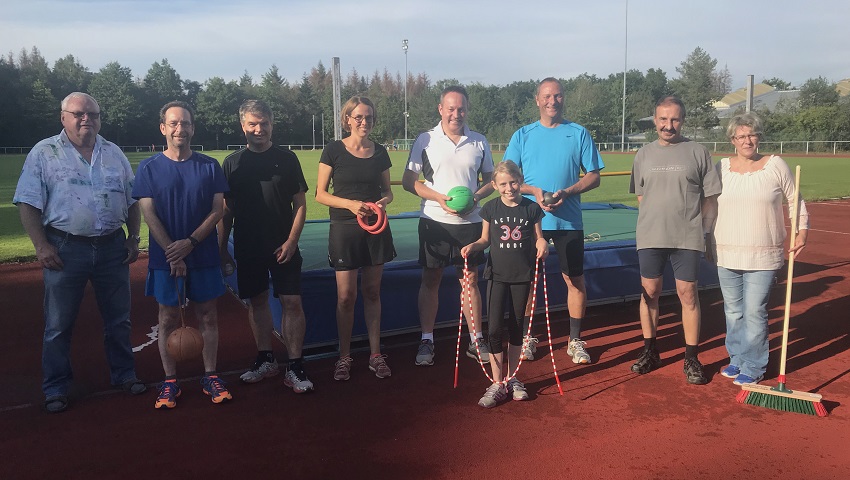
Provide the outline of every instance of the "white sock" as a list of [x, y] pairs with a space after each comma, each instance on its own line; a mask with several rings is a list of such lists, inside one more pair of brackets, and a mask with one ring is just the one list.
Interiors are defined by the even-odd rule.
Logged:
[[430, 340], [433, 344], [434, 338], [433, 332], [431, 333], [422, 333], [422, 340]]
[[469, 334], [470, 338], [470, 341], [474, 343], [475, 342], [480, 339], [483, 339], [483, 333], [481, 332], [476, 332], [478, 333], [474, 335], [471, 333]]

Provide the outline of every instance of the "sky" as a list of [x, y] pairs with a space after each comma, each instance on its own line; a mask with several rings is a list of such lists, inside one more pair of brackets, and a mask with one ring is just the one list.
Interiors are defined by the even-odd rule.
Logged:
[[465, 84], [505, 85], [515, 81], [538, 80], [549, 76], [571, 78], [583, 73], [604, 77], [628, 69], [662, 68], [669, 80], [678, 76], [676, 69], [696, 47], [700, 47], [731, 72], [733, 90], [744, 86], [748, 73], [758, 82], [775, 76], [797, 86], [810, 78], [821, 76], [832, 82], [850, 77], [850, 44], [846, 37], [850, 0], [742, 1], [728, 0], [662, 2], [642, 0], [549, 1], [545, 2], [409, 0], [294, 0], [238, 2], [219, 0], [148, 0], [126, 1], [90, 0], [3, 0], [0, 10], [0, 52], [17, 54], [36, 45], [51, 67], [56, 60], [71, 53], [92, 72], [115, 60], [142, 79], [152, 64], [166, 57], [182, 78], [202, 82], [214, 76], [236, 81], [246, 70], [256, 81], [275, 63], [282, 76], [294, 84], [321, 61], [329, 70], [333, 57], [339, 57], [343, 77], [353, 70], [368, 77], [376, 71], [404, 74], [406, 62], [401, 40], [408, 39], [407, 68], [413, 74], [426, 73], [432, 81], [454, 78]]

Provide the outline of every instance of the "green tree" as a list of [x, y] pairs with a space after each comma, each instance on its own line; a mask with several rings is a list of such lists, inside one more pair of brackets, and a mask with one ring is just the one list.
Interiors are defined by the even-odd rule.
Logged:
[[[0, 92], [4, 92], [0, 97], [0, 145], [9, 146], [21, 146], [26, 145], [21, 135], [22, 131], [22, 125], [18, 119], [22, 108], [22, 101], [25, 96], [21, 80], [20, 72], [16, 67], [13, 56], [10, 52], [7, 58], [0, 58]], [[58, 116], [54, 116], [54, 126], [58, 126]]]
[[772, 86], [778, 90], [791, 90], [792, 86], [790, 82], [785, 81], [776, 77], [771, 78], [762, 80], [761, 84], [762, 83]]
[[176, 71], [169, 63], [167, 59], [163, 59], [161, 63], [155, 61], [148, 71], [143, 81], [143, 87], [146, 93], [160, 106], [170, 101], [177, 100], [183, 100], [185, 96], [184, 91], [184, 85], [179, 75]]
[[[220, 77], [213, 77], [207, 81], [205, 88], [197, 96], [197, 108], [198, 122], [202, 128], [211, 133], [215, 138], [215, 149], [220, 149], [221, 133], [227, 137], [233, 136], [239, 123], [238, 115], [239, 99], [238, 92], [239, 88], [236, 82], [226, 82]], [[244, 143], [240, 139], [239, 144]]]
[[697, 133], [697, 129], [709, 129], [719, 124], [713, 104], [713, 102], [721, 98], [723, 93], [717, 89], [718, 85], [716, 79], [718, 75], [715, 69], [718, 62], [698, 46], [676, 69], [680, 76], [670, 82], [671, 90], [683, 100], [686, 108], [686, 124], [694, 128], [694, 137]]
[[799, 98], [801, 107], [805, 108], [817, 106], [826, 106], [835, 104], [839, 100], [839, 95], [834, 85], [824, 78], [820, 77], [808, 79], [800, 88]]
[[27, 137], [21, 139], [25, 145], [30, 145], [50, 135], [56, 135], [57, 127], [56, 122], [59, 103], [50, 91], [45, 82], [39, 79], [30, 86], [30, 91], [24, 103], [21, 117]]
[[46, 85], [49, 83], [50, 71], [48, 64], [36, 46], [33, 46], [29, 53], [24, 47], [19, 54], [18, 67], [20, 71], [23, 84], [30, 85], [39, 80]]
[[130, 68], [121, 66], [118, 62], [113, 61], [109, 63], [94, 75], [89, 88], [89, 92], [98, 102], [101, 108], [102, 116], [102, 131], [106, 133], [104, 136], [109, 138], [118, 144], [128, 135], [127, 127], [138, 118], [139, 104], [140, 104], [137, 93], [137, 87], [134, 83]]
[[49, 77], [50, 81], [49, 84], [53, 95], [59, 99], [63, 99], [69, 94], [76, 91], [83, 92], [87, 91], [92, 78], [92, 73], [75, 58], [74, 55], [69, 54], [54, 63], [53, 69]]

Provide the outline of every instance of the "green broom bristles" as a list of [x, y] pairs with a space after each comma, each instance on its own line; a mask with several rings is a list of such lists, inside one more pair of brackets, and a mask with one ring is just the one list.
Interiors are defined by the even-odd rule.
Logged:
[[780, 411], [795, 412], [810, 415], [815, 415], [823, 417], [827, 415], [827, 411], [821, 402], [811, 401], [750, 391], [741, 391], [736, 398], [739, 403], [753, 405]]

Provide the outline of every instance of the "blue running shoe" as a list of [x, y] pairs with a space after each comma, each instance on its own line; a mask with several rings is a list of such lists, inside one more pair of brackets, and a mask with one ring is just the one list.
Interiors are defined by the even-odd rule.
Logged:
[[231, 400], [232, 396], [227, 389], [225, 382], [215, 375], [203, 377], [201, 381], [203, 388], [203, 392], [211, 397], [212, 402], [218, 404], [223, 402], [226, 400]]
[[167, 408], [172, 409], [176, 407], [176, 400], [182, 393], [180, 388], [176, 381], [164, 381], [161, 386], [155, 405], [155, 409]]
[[730, 378], [736, 378], [740, 373], [740, 367], [730, 364], [722, 369], [720, 373], [725, 377]]
[[757, 384], [763, 379], [763, 375], [755, 378], [749, 376], [745, 374], [738, 374], [733, 382], [736, 385], [740, 385], [750, 384], [752, 385]]

